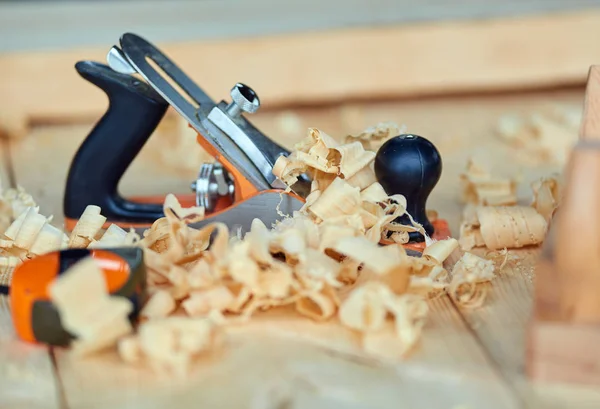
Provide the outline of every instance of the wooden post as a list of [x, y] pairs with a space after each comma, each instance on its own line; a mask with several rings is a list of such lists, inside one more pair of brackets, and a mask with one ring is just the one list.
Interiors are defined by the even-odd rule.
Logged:
[[580, 137], [571, 154], [564, 178], [566, 184], [561, 205], [552, 222], [536, 272], [536, 283], [533, 315], [528, 334], [527, 371], [529, 377], [536, 380], [600, 385], [600, 66], [592, 66], [589, 72]]

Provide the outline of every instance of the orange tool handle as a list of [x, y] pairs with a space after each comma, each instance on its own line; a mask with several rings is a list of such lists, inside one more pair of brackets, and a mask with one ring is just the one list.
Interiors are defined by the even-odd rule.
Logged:
[[132, 319], [136, 316], [140, 306], [146, 295], [146, 281], [142, 250], [137, 248], [119, 248], [115, 249], [71, 249], [52, 252], [26, 261], [16, 268], [11, 281], [9, 294], [10, 298], [12, 319], [15, 331], [22, 340], [29, 342], [41, 342], [53, 345], [67, 345], [71, 336], [63, 329], [58, 312], [52, 303], [48, 292], [50, 284], [69, 268], [73, 264], [85, 257], [91, 256], [97, 261], [104, 275], [107, 290], [110, 294], [127, 297], [134, 303], [134, 312]]

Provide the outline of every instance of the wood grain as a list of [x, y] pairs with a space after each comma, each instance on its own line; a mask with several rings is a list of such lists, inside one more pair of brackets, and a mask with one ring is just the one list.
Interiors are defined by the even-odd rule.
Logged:
[[587, 141], [596, 141], [600, 140], [600, 66], [596, 65], [589, 68], [588, 80], [586, 88], [586, 92], [584, 102], [584, 110], [580, 133], [580, 139]]
[[[254, 406], [258, 400], [274, 401], [273, 388], [293, 407], [300, 405], [316, 408], [338, 407], [343, 408], [373, 407], [380, 408], [412, 407], [424, 404], [429, 408], [444, 408], [461, 405], [471, 407], [518, 408], [517, 401], [495, 371], [446, 298], [433, 301], [431, 319], [424, 333], [424, 341], [413, 355], [404, 361], [383, 363], [365, 357], [360, 351], [356, 335], [336, 324], [318, 324], [304, 318], [291, 318], [289, 313], [277, 311], [261, 315], [249, 324], [230, 330], [225, 348], [216, 355], [207, 356], [198, 362], [189, 378], [185, 380], [168, 379], [154, 375], [145, 367], [125, 367], [112, 352], [81, 361], [75, 361], [67, 354], [58, 354], [58, 364], [65, 387], [69, 407], [109, 407], [125, 401], [132, 407], [161, 407], [169, 401], [182, 408], [203, 406], [242, 407], [277, 407], [276, 401], [264, 406]], [[230, 393], [233, 384], [237, 393]]]
[[[539, 250], [513, 250], [508, 253], [512, 260], [501, 271], [497, 271], [497, 277], [492, 283], [488, 284], [488, 295], [484, 306], [475, 310], [461, 309], [461, 313], [470, 327], [482, 343], [491, 358], [498, 366], [504, 377], [523, 397], [527, 396], [529, 386], [526, 381], [525, 365], [526, 337], [527, 326], [530, 320], [532, 310], [533, 290], [536, 277], [535, 267], [538, 256]], [[478, 254], [486, 251], [473, 251]]]
[[[600, 37], [600, 11], [594, 9], [578, 12], [498, 19], [359, 28], [239, 39], [169, 43], [148, 38], [159, 46], [216, 100], [227, 98], [230, 87], [239, 80], [252, 86], [261, 98], [264, 108], [376, 98], [515, 89], [530, 89], [571, 84], [584, 85], [590, 61], [600, 60], [600, 51], [595, 51], [593, 39]], [[103, 93], [79, 77], [72, 66], [81, 59], [105, 60], [106, 51], [119, 39], [115, 38], [102, 47], [89, 47], [55, 52], [9, 53], [0, 55], [0, 113], [11, 120], [1, 125], [8, 132], [19, 134], [30, 122], [79, 118], [97, 118], [106, 108], [106, 98]]]
[[[12, 325], [12, 321], [9, 298], [0, 294], [0, 408], [20, 409], [37, 408], [59, 408], [58, 380], [55, 375], [48, 348], [41, 346], [26, 344], [17, 339]], [[6, 157], [6, 144], [4, 140], [0, 140], [0, 178], [1, 186], [10, 187]]]

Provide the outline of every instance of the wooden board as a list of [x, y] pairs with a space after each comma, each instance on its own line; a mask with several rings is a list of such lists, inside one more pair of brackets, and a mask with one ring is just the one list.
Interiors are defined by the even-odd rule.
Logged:
[[[498, 280], [490, 285], [491, 291], [485, 307], [476, 311], [458, 311], [446, 297], [433, 301], [431, 317], [419, 348], [405, 362], [382, 365], [360, 356], [354, 336], [332, 325], [324, 326], [305, 320], [291, 321], [275, 314], [267, 314], [250, 325], [230, 331], [230, 346], [217, 355], [201, 360], [188, 381], [158, 379], [146, 369], [123, 366], [112, 352], [84, 361], [73, 361], [68, 354], [57, 353], [57, 361], [67, 407], [106, 407], [126, 402], [131, 407], [159, 407], [176, 402], [178, 407], [196, 407], [200, 404], [251, 407], [253, 403], [273, 396], [269, 391], [279, 391], [293, 406], [358, 408], [363, 407], [456, 407], [517, 408], [525, 400], [536, 408], [549, 408], [548, 390], [513, 381], [522, 379], [523, 334], [531, 302], [529, 261], [522, 261], [522, 271], [515, 267], [503, 270]], [[257, 114], [253, 123], [289, 147], [303, 136], [308, 126], [317, 126], [337, 138], [381, 121], [391, 120], [407, 125], [408, 130], [431, 139], [438, 147], [444, 160], [443, 178], [428, 203], [449, 221], [455, 233], [460, 219], [458, 175], [463, 171], [466, 158], [477, 151], [491, 151], [500, 173], [522, 172], [525, 176], [519, 195], [524, 202], [529, 199], [528, 181], [557, 168], [553, 166], [540, 167], [526, 161], [494, 136], [493, 130], [498, 117], [507, 112], [532, 113], [555, 103], [575, 108], [581, 105], [582, 90], [549, 93], [391, 102], [353, 103], [338, 107], [310, 108]], [[16, 181], [35, 194], [40, 193], [40, 205], [59, 216], [63, 180], [70, 156], [91, 125], [40, 127], [21, 141], [10, 141]], [[199, 164], [189, 165], [180, 154], [178, 167], [165, 151], [165, 141], [170, 141], [174, 151], [189, 151], [189, 141], [175, 138], [178, 129], [166, 122], [123, 180], [123, 193], [161, 193], [185, 191]], [[552, 407], [567, 409], [574, 398], [572, 390], [563, 387], [559, 397], [551, 400]], [[597, 404], [594, 394], [588, 391], [580, 395]], [[507, 166], [507, 159], [519, 158], [517, 167]], [[41, 185], [40, 173], [46, 175]]]
[[[22, 409], [31, 408], [59, 408], [59, 388], [49, 349], [42, 346], [36, 346], [23, 343], [17, 339], [13, 328], [9, 300], [7, 296], [0, 295], [0, 408]], [[2, 186], [11, 187], [7, 164], [7, 142], [0, 140], [0, 181]], [[6, 282], [0, 279], [1, 284]]]
[[[443, 408], [462, 405], [476, 408], [492, 396], [493, 402], [485, 406], [492, 408], [516, 408], [516, 399], [486, 359], [480, 348], [446, 298], [432, 302], [433, 309], [423, 343], [412, 357], [404, 362], [383, 364], [362, 357], [354, 334], [335, 325], [320, 325], [304, 319], [291, 319], [289, 314], [266, 314], [248, 325], [231, 331], [225, 350], [217, 356], [200, 360], [191, 376], [185, 380], [157, 378], [146, 369], [126, 367], [112, 354], [106, 354], [84, 361], [74, 361], [66, 354], [58, 354], [58, 365], [66, 394], [67, 404], [71, 407], [110, 407], [126, 400], [134, 407], [161, 407], [177, 395], [177, 406], [182, 408], [202, 406], [251, 407], [243, 405], [261, 398], [269, 400], [269, 388], [293, 389], [286, 398], [296, 405], [309, 403], [314, 408], [340, 407], [344, 408], [371, 407], [382, 408], [412, 407], [426, 400], [429, 408]], [[233, 387], [237, 393], [229, 393]]]
[[535, 250], [514, 250], [509, 252], [510, 257], [518, 257], [516, 261], [509, 262], [492, 284], [487, 285], [489, 291], [486, 305], [479, 309], [473, 310], [465, 309], [461, 311], [467, 322], [484, 345], [490, 356], [499, 368], [506, 380], [522, 394], [527, 393], [527, 383], [524, 365], [526, 346], [526, 330], [531, 314], [535, 273], [535, 265], [539, 251]]
[[[302, 104], [318, 104], [362, 99], [514, 89], [527, 89], [584, 84], [590, 61], [600, 60], [600, 51], [596, 51], [592, 39], [600, 37], [600, 11], [594, 9], [581, 12], [528, 16], [486, 21], [476, 20], [359, 28], [237, 39], [170, 43], [147, 36], [159, 46], [217, 101], [228, 97], [229, 89], [239, 80], [251, 85], [259, 95], [265, 109]], [[26, 52], [0, 54], [0, 127], [13, 134], [23, 134], [31, 122], [98, 117], [106, 108], [106, 96], [77, 75], [73, 64], [82, 59], [105, 61], [106, 53], [122, 33], [118, 31], [111, 40], [102, 46], [55, 51]]]
[[[590, 68], [585, 98], [584, 114], [581, 122], [579, 140], [573, 148], [564, 172], [566, 187], [563, 193], [560, 209], [554, 219], [537, 268], [538, 280], [535, 291], [534, 310], [528, 333], [527, 370], [532, 379], [546, 381], [557, 381], [595, 385], [600, 384], [600, 353], [589, 346], [600, 342], [600, 304], [595, 290], [600, 284], [600, 259], [596, 253], [600, 240], [595, 217], [600, 200], [596, 189], [600, 172], [600, 113], [598, 109], [600, 102], [600, 66], [595, 65]], [[579, 226], [582, 219], [587, 221]]]

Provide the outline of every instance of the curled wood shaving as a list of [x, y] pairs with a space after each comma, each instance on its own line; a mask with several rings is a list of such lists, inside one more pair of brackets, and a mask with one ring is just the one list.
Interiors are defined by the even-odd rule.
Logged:
[[112, 297], [107, 293], [104, 275], [94, 258], [88, 257], [76, 263], [49, 285], [49, 294], [60, 315], [61, 322], [65, 329], [77, 337], [73, 344], [73, 352], [80, 355], [88, 354], [114, 346], [119, 338], [131, 333], [132, 329], [128, 316], [133, 307], [130, 301], [121, 297]]
[[394, 295], [388, 287], [382, 283], [378, 282], [369, 282], [353, 290], [340, 306], [339, 317], [341, 322], [349, 328], [363, 332], [376, 331], [382, 328], [392, 302]]
[[120, 339], [118, 347], [119, 354], [125, 362], [134, 363], [147, 362], [158, 374], [172, 374], [183, 378], [188, 372], [193, 360], [216, 345], [218, 341], [218, 333], [214, 324], [208, 319], [172, 316], [172, 317], [153, 319], [140, 324], [136, 335]]
[[504, 178], [493, 177], [488, 168], [473, 158], [470, 158], [467, 164], [466, 172], [460, 175], [460, 180], [462, 187], [462, 202], [478, 205], [490, 206], [503, 205], [513, 205], [517, 203], [516, 191], [517, 185], [515, 180]]
[[38, 207], [32, 196], [28, 193], [20, 186], [15, 189], [0, 190], [0, 231], [4, 232], [18, 216], [30, 207]]
[[548, 226], [546, 220], [534, 208], [526, 206], [482, 206], [475, 209], [476, 219], [471, 223], [464, 223], [461, 227], [461, 236], [460, 240], [462, 248], [466, 250], [482, 245], [492, 250], [497, 250], [505, 248], [519, 248], [532, 245], [537, 245], [543, 242]]
[[[80, 219], [69, 236], [62, 230], [51, 224], [51, 217], [46, 217], [40, 214], [38, 206], [30, 206], [24, 208], [20, 214], [15, 218], [0, 237], [0, 262], [11, 268], [5, 274], [12, 274], [12, 270], [22, 261], [57, 250], [68, 248], [88, 248], [136, 245], [140, 238], [134, 231], [126, 232], [115, 225], [110, 225], [106, 231], [102, 230], [106, 218], [100, 214], [100, 208], [96, 206], [88, 206]], [[16, 197], [28, 198], [27, 194], [21, 191]], [[25, 202], [34, 204], [31, 199]], [[19, 262], [15, 264], [15, 256]]]
[[406, 126], [400, 126], [393, 122], [384, 122], [368, 128], [357, 134], [353, 135], [349, 135], [345, 137], [345, 143], [351, 143], [356, 141], [360, 142], [365, 150], [377, 151], [379, 147], [387, 140], [406, 132]]
[[493, 261], [482, 258], [471, 253], [466, 252], [456, 264], [452, 272], [452, 279], [449, 286], [448, 291], [450, 295], [455, 301], [464, 306], [474, 308], [482, 305], [486, 295], [485, 290], [481, 287], [477, 286], [477, 284], [490, 281], [495, 277], [495, 266]]
[[135, 245], [139, 239], [139, 237], [133, 229], [126, 231], [120, 227], [112, 223], [106, 230], [99, 240], [92, 240], [87, 247], [90, 248], [104, 248], [124, 246]]
[[308, 212], [315, 216], [318, 220], [322, 221], [342, 215], [351, 215], [359, 212], [361, 205], [360, 189], [353, 187], [344, 180], [340, 178], [336, 178], [319, 196], [312, 204], [305, 207]]
[[172, 194], [168, 194], [165, 199], [163, 206], [164, 213], [168, 219], [176, 218], [187, 223], [193, 223], [202, 220], [204, 217], [204, 208], [199, 206], [198, 207], [182, 208], [182, 207], [176, 197]]
[[169, 315], [176, 309], [176, 301], [169, 291], [162, 289], [158, 289], [150, 298], [140, 313], [140, 317], [151, 318], [161, 318]]
[[435, 262], [440, 266], [450, 255], [457, 248], [459, 244], [457, 240], [453, 238], [449, 238], [449, 239], [437, 241], [426, 248], [423, 252], [423, 257], [427, 258]]
[[442, 294], [449, 284], [449, 276], [448, 272], [443, 266], [435, 265], [426, 276], [418, 275], [411, 276], [411, 279], [409, 289], [410, 293], [430, 295]]
[[68, 244], [70, 248], [86, 248], [94, 239], [106, 221], [108, 219], [100, 214], [101, 209], [97, 206], [91, 205], [86, 207], [71, 235]]
[[531, 206], [549, 223], [553, 216], [556, 209], [557, 209], [561, 199], [561, 187], [556, 177], [547, 177], [532, 183], [533, 199]]
[[404, 355], [418, 341], [428, 313], [428, 305], [424, 299], [414, 294], [394, 295], [387, 286], [378, 282], [368, 282], [355, 289], [341, 305], [339, 316], [341, 322], [346, 326], [362, 333], [365, 349], [376, 354], [382, 354], [375, 347], [377, 336], [383, 331], [388, 315], [393, 317], [396, 335], [400, 345], [395, 348], [397, 354]]
[[541, 244], [545, 238], [551, 220], [559, 205], [561, 197], [561, 187], [557, 177], [546, 177], [532, 183], [533, 199], [530, 206], [485, 206], [469, 204], [463, 209], [463, 220], [460, 227], [460, 237], [459, 241], [462, 249], [467, 250], [477, 247], [486, 247], [491, 250], [499, 250], [505, 248], [518, 248]]
[[404, 354], [414, 346], [420, 337], [423, 328], [425, 324], [429, 308], [424, 299], [413, 294], [403, 294], [394, 299], [390, 307], [390, 313], [394, 316], [396, 332], [401, 344], [401, 353]]

